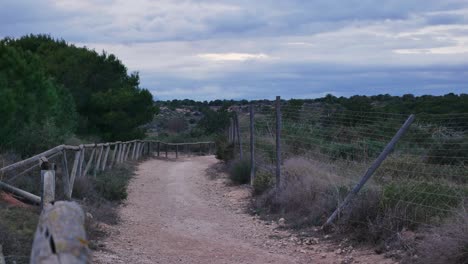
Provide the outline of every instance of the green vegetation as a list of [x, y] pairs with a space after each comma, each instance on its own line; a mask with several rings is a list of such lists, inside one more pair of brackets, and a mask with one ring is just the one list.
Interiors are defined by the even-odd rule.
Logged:
[[225, 129], [229, 124], [232, 113], [225, 108], [213, 109], [209, 107], [207, 102], [195, 102], [191, 100], [174, 100], [166, 102], [157, 102], [160, 112], [151, 123], [147, 125], [150, 137], [156, 139], [167, 142], [176, 143], [190, 142], [213, 141], [219, 139], [221, 134], [223, 134]]
[[73, 134], [85, 137], [98, 136], [105, 141], [133, 139], [144, 136], [144, 131], [140, 127], [150, 121], [157, 111], [149, 91], [139, 87], [139, 78], [138, 73], [127, 74], [127, 69], [114, 55], [100, 54], [92, 50], [77, 47], [62, 40], [56, 40], [46, 35], [31, 35], [16, 39], [7, 38], [0, 41], [0, 115], [6, 120], [0, 129], [0, 147], [4, 150], [13, 150], [27, 156], [62, 142]]
[[40, 60], [29, 52], [17, 49], [0, 42], [0, 115], [3, 121], [0, 127], [0, 148], [13, 149], [21, 153], [31, 154], [62, 141], [75, 129], [77, 116], [73, 99], [69, 92], [50, 78], [41, 67]]
[[38, 210], [29, 208], [20, 208], [10, 207], [7, 205], [0, 203], [0, 243], [3, 247], [3, 253], [5, 256], [7, 263], [29, 263], [29, 259], [33, 238], [36, 228], [39, 216]]
[[241, 159], [243, 160], [238, 159], [231, 162], [230, 161], [229, 168], [229, 177], [234, 184], [246, 184], [250, 182], [250, 174], [251, 170], [250, 161], [249, 159]]
[[95, 188], [98, 194], [107, 200], [112, 201], [121, 201], [127, 199], [127, 186], [130, 180], [133, 175], [134, 168], [129, 166], [122, 165], [120, 166], [116, 166], [113, 170], [105, 171], [99, 174], [94, 181]]
[[274, 184], [274, 179], [273, 175], [264, 171], [258, 171], [254, 179], [253, 186], [255, 194], [259, 195], [270, 189]]

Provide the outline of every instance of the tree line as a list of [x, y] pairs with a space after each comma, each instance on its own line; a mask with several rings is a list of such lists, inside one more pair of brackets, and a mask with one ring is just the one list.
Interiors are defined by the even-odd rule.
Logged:
[[0, 151], [12, 150], [24, 154], [31, 154], [60, 143], [72, 135], [98, 138], [104, 141], [133, 139], [145, 136], [141, 126], [152, 119], [157, 110], [151, 94], [148, 90], [139, 87], [139, 73], [129, 73], [126, 67], [114, 54], [100, 53], [85, 47], [79, 47], [47, 35], [29, 35], [17, 39], [7, 38], [0, 40], [0, 115], [3, 121], [0, 127]]

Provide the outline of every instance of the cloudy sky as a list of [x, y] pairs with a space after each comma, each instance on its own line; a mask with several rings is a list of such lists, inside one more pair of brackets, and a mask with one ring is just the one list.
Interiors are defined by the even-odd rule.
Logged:
[[405, 93], [422, 94], [468, 93], [468, 0], [248, 0], [6, 0], [0, 0], [0, 37], [16, 37], [31, 33], [46, 33], [78, 45], [116, 54], [133, 71], [140, 71], [142, 87], [149, 89], [157, 99], [188, 98], [202, 100], [221, 98], [249, 99], [272, 98], [277, 95], [287, 98], [315, 98], [330, 93], [339, 96], [389, 93], [397, 96]]

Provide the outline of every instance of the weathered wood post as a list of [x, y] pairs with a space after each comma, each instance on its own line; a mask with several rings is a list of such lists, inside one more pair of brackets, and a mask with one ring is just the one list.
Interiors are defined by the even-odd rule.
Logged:
[[160, 143], [158, 140], [157, 145], [157, 157], [160, 157]]
[[70, 185], [68, 197], [72, 197], [74, 183], [78, 172], [78, 168], [80, 160], [80, 157], [81, 151], [76, 151], [74, 161], [70, 178]]
[[59, 201], [53, 204], [46, 204], [41, 214], [36, 230], [33, 243], [30, 262], [32, 264], [53, 264], [66, 263], [81, 264], [90, 263], [90, 252], [88, 248], [88, 243], [85, 230], [85, 214], [79, 205], [74, 202]]
[[168, 155], [168, 145], [169, 144], [165, 143], [165, 156], [167, 159]]
[[394, 148], [399, 139], [403, 136], [414, 121], [414, 115], [410, 115], [403, 125], [372, 164], [365, 173], [359, 182], [347, 196], [344, 200], [327, 220], [325, 224], [321, 227], [324, 229], [327, 229], [347, 206], [354, 197], [361, 189], [365, 184], [372, 176], [391, 152]]
[[136, 140], [133, 144], [133, 147], [131, 159], [134, 160], [135, 160], [136, 148], [137, 144]]
[[84, 170], [81, 176], [83, 177], [88, 175], [87, 174], [90, 169], [93, 162], [96, 150], [96, 147], [93, 147], [92, 151], [89, 158]]
[[139, 154], [140, 144], [137, 140], [136, 145], [135, 156], [135, 160], [138, 160], [139, 158]]
[[141, 144], [139, 156], [142, 157], [144, 157], [145, 144], [144, 140]]
[[179, 154], [178, 153], [178, 144], [176, 144], [176, 159], [177, 159]]
[[55, 171], [54, 164], [50, 163], [49, 163], [48, 159], [44, 157], [40, 159], [41, 175], [41, 208], [44, 208], [45, 205], [51, 203], [55, 201]]
[[127, 148], [127, 143], [123, 143], [121, 159], [120, 161], [122, 164], [125, 160], [125, 155]]
[[250, 163], [251, 167], [250, 176], [250, 181], [251, 185], [253, 185], [255, 178], [255, 157], [254, 142], [255, 144], [254, 137], [254, 107], [252, 103], [250, 106], [250, 152]]
[[103, 171], [105, 170], [107, 165], [107, 161], [110, 149], [110, 145], [108, 144], [107, 144], [105, 153], [102, 164], [101, 169]]
[[242, 161], [243, 157], [242, 145], [240, 131], [240, 126], [238, 114], [236, 111], [235, 116], [235, 125], [236, 129], [237, 141], [239, 149], [239, 157]]
[[99, 170], [101, 162], [101, 160], [103, 152], [103, 147], [102, 145], [99, 149], [99, 154], [97, 156], [96, 160], [96, 164], [94, 168], [93, 175], [95, 179], [97, 175], [97, 173], [98, 169]]
[[112, 155], [111, 161], [109, 165], [110, 168], [112, 168], [114, 164], [117, 152], [118, 152], [118, 144], [114, 144], [114, 149]]
[[281, 186], [281, 100], [280, 96], [277, 96], [276, 99], [276, 189], [278, 192]]
[[81, 177], [82, 174], [84, 170], [83, 166], [85, 157], [85, 150], [84, 145], [79, 145], [80, 151], [81, 152], [80, 155], [80, 160], [78, 168], [77, 176], [80, 177]]
[[62, 180], [65, 199], [69, 200], [72, 198], [68, 196], [70, 193], [70, 179], [69, 175], [68, 162], [67, 160], [66, 149], [62, 150]]
[[120, 163], [122, 150], [123, 146], [121, 142], [119, 142], [117, 143], [118, 147], [118, 151], [117, 155], [116, 164]]

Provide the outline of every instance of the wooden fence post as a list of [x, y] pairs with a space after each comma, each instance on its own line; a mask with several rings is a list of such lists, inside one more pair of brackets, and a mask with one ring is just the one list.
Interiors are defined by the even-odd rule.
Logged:
[[277, 192], [278, 192], [281, 185], [281, 100], [280, 96], [277, 96], [276, 99], [276, 188]]
[[62, 150], [62, 180], [65, 199], [69, 200], [72, 198], [68, 196], [70, 192], [70, 180], [69, 176], [68, 163], [66, 153], [66, 149]]
[[85, 225], [85, 214], [79, 205], [74, 202], [59, 201], [53, 204], [46, 204], [40, 216], [34, 238], [31, 255], [30, 264], [53, 263], [51, 264], [68, 263], [81, 264], [90, 263], [90, 252], [88, 248], [89, 243], [86, 238]]
[[254, 137], [254, 107], [252, 103], [250, 106], [250, 152], [250, 162], [251, 166], [250, 177], [250, 181], [251, 185], [253, 185], [255, 178], [255, 157], [254, 142], [255, 144]]
[[125, 156], [125, 159], [126, 161], [130, 159], [130, 151], [132, 143], [128, 143], [127, 152]]
[[85, 177], [90, 169], [93, 162], [96, 150], [96, 147], [93, 147], [93, 148], [87, 163], [85, 167], [85, 169], [82, 175], [81, 176]]
[[98, 171], [100, 167], [101, 161], [103, 150], [103, 146], [101, 146], [99, 152], [99, 153], [96, 158], [96, 162], [93, 173], [94, 178], [96, 178], [97, 174], [97, 170]]
[[169, 144], [165, 143], [165, 156], [167, 159], [168, 155], [168, 145]]
[[176, 160], [178, 157], [178, 144], [176, 144]]
[[378, 168], [391, 152], [394, 148], [399, 139], [403, 136], [414, 121], [414, 115], [410, 115], [403, 125], [372, 164], [365, 173], [359, 182], [347, 196], [344, 200], [337, 208], [327, 220], [325, 224], [321, 227], [326, 230], [347, 206], [349, 203], [371, 177]]
[[131, 159], [134, 160], [135, 160], [135, 156], [137, 143], [136, 140], [133, 144], [133, 147]]
[[142, 155], [141, 153], [142, 157], [143, 157], [147, 155], [148, 147], [147, 141], [146, 143], [145, 141], [141, 144], [143, 144], [142, 151]]
[[137, 154], [136, 154], [138, 161], [141, 157], [141, 150], [142, 146], [141, 142], [138, 142], [137, 149]]
[[112, 168], [114, 164], [116, 156], [118, 149], [118, 144], [115, 144], [114, 149], [112, 155], [111, 161], [109, 165], [110, 168]]
[[103, 161], [101, 169], [103, 172], [106, 169], [107, 161], [110, 149], [110, 145], [108, 143], [106, 149], [105, 154], [103, 160]]
[[239, 149], [239, 157], [241, 161], [243, 158], [242, 144], [240, 132], [240, 127], [238, 114], [236, 111], [235, 116], [235, 124], [237, 137], [237, 141]]
[[54, 164], [49, 163], [47, 159], [44, 156], [41, 160], [41, 208], [44, 208], [45, 205], [51, 203], [55, 201], [55, 175]]
[[160, 157], [160, 143], [158, 140], [157, 145], [157, 157]]
[[81, 177], [82, 174], [84, 169], [83, 170], [83, 165], [85, 157], [85, 150], [84, 145], [79, 145], [80, 151], [81, 152], [80, 155], [80, 160], [78, 168], [77, 175], [79, 177]]
[[76, 178], [76, 175], [78, 171], [79, 162], [80, 160], [80, 156], [81, 152], [80, 151], [76, 151], [74, 161], [70, 178], [70, 185], [68, 197], [72, 197], [74, 183]]

